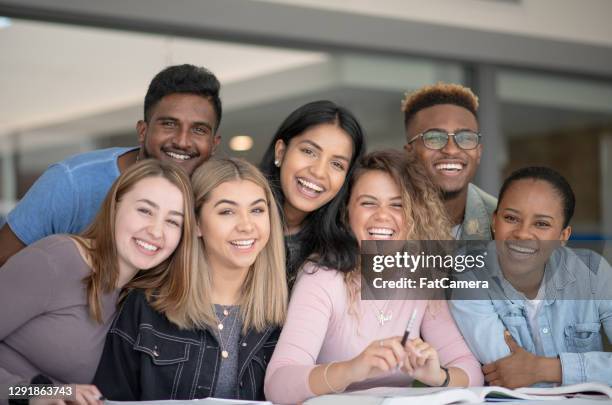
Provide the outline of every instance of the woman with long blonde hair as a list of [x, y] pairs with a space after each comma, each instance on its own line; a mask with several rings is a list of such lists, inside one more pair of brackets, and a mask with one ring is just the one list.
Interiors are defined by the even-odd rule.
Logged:
[[212, 159], [196, 170], [192, 177], [197, 225], [194, 235], [200, 242], [192, 264], [185, 269], [181, 285], [186, 298], [179, 302], [170, 301], [167, 295], [158, 293], [158, 286], [141, 285], [139, 290], [129, 295], [109, 334], [104, 354], [95, 381], [106, 398], [118, 400], [192, 399], [211, 396], [240, 399], [263, 399], [263, 381], [267, 364], [277, 341], [280, 327], [285, 320], [287, 295], [282, 225], [272, 193], [263, 175], [252, 165], [242, 159]]
[[[411, 300], [361, 300], [360, 295], [361, 272], [357, 268], [347, 272], [307, 265], [303, 269], [293, 290], [286, 323], [267, 371], [265, 388], [267, 398], [276, 403], [299, 403], [312, 396], [378, 386], [408, 386], [414, 379], [431, 386], [455, 386], [482, 385], [483, 379], [479, 364], [467, 347], [452, 318], [445, 301]], [[361, 159], [352, 179], [347, 209], [347, 222], [359, 243], [366, 241], [441, 240], [450, 239], [450, 227], [436, 189], [428, 179], [422, 167], [415, 161], [396, 151], [371, 152]], [[403, 332], [410, 320], [413, 327], [405, 346], [401, 344]]]
[[0, 386], [24, 382], [41, 383], [77, 383], [75, 393], [64, 391], [65, 395], [72, 394], [78, 404], [92, 404], [98, 402], [100, 392], [91, 384], [104, 344], [104, 339], [114, 316], [121, 289], [146, 282], [158, 286], [160, 293], [179, 299], [182, 292], [171, 285], [192, 249], [188, 223], [193, 216], [193, 198], [189, 179], [181, 170], [170, 164], [155, 160], [145, 160], [130, 167], [113, 184], [92, 224], [82, 235], [51, 235], [29, 246], [11, 258], [0, 270]]

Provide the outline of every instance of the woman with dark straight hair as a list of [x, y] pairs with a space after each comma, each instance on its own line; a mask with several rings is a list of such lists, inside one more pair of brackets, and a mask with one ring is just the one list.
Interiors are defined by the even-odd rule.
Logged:
[[347, 197], [347, 180], [351, 175], [355, 162], [365, 151], [364, 133], [358, 121], [350, 111], [330, 101], [322, 100], [306, 104], [293, 111], [281, 124], [264, 155], [260, 167], [268, 179], [284, 220], [285, 241], [287, 246], [287, 269], [289, 284], [293, 282], [298, 270], [306, 260], [310, 259], [322, 266], [343, 270], [354, 269], [358, 246], [340, 219], [339, 212]]

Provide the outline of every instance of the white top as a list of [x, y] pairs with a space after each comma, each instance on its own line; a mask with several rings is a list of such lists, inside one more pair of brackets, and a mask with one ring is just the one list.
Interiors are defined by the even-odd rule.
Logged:
[[544, 354], [544, 351], [539, 331], [538, 315], [541, 308], [545, 289], [543, 280], [535, 298], [531, 300], [527, 299], [524, 301], [527, 319], [533, 336], [536, 353], [540, 354]]

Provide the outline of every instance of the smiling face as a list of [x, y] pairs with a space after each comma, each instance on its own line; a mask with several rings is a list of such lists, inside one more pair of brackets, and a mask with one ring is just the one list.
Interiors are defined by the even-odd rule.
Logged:
[[405, 240], [407, 236], [407, 228], [404, 209], [402, 204], [401, 191], [399, 186], [388, 173], [378, 170], [371, 170], [363, 173], [355, 183], [352, 189], [348, 205], [349, 224], [353, 232], [359, 241], [366, 240]]
[[205, 98], [194, 94], [175, 93], [163, 97], [152, 109], [149, 122], [139, 121], [137, 127], [139, 141], [142, 146], [142, 158], [155, 158], [160, 160], [173, 162], [183, 168], [187, 174], [191, 174], [197, 166], [209, 159], [221, 139], [215, 132], [217, 124], [216, 114], [211, 102]]
[[[479, 144], [475, 149], [465, 150], [458, 147], [452, 135], [445, 147], [439, 150], [427, 149], [423, 143], [422, 139], [418, 138], [412, 143], [405, 145], [406, 150], [410, 151], [414, 150], [418, 158], [423, 164], [431, 180], [446, 194], [453, 194], [467, 191], [468, 184], [473, 179], [479, 164], [483, 146]], [[462, 130], [469, 130], [478, 133], [478, 124], [475, 116], [465, 108], [450, 104], [442, 104], [426, 108], [416, 113], [412, 119], [407, 129], [407, 140], [411, 139], [417, 135], [431, 129], [440, 129], [452, 134]]]
[[499, 255], [500, 264], [505, 273], [510, 272], [517, 275], [524, 274], [535, 269], [542, 270], [552, 251], [562, 241], [566, 241], [572, 232], [570, 226], [563, 228], [564, 220], [561, 198], [556, 190], [547, 181], [530, 179], [522, 179], [512, 183], [505, 192], [496, 212], [493, 217], [493, 227]]
[[306, 215], [320, 208], [334, 198], [344, 183], [348, 172], [353, 150], [353, 145], [350, 136], [338, 126], [330, 124], [321, 124], [307, 130], [290, 140], [289, 145], [285, 145], [282, 140], [277, 141], [275, 148], [275, 156], [277, 161], [281, 162], [280, 171], [280, 181], [285, 200], [284, 211], [289, 222], [293, 222], [292, 226], [299, 225]]
[[221, 184], [212, 191], [209, 198], [202, 206], [199, 213], [198, 227], [204, 243], [207, 260], [212, 268], [218, 271], [247, 271], [255, 261], [259, 253], [267, 244], [270, 234], [270, 223], [267, 198], [264, 190], [256, 184], [247, 180], [233, 180]]
[[130, 191], [126, 192], [118, 203], [115, 220], [115, 242], [117, 247], [119, 270], [126, 274], [154, 267], [161, 263], [173, 253], [180, 241], [183, 223], [183, 196], [176, 186], [164, 178], [160, 177], [147, 177], [136, 183]]

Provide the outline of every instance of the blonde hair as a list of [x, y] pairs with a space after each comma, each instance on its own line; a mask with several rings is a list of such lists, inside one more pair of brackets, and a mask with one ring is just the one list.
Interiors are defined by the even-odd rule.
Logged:
[[[376, 170], [388, 174], [399, 187], [400, 191], [405, 222], [408, 228], [406, 239], [417, 240], [452, 240], [451, 231], [451, 225], [445, 208], [439, 196], [439, 192], [437, 188], [428, 177], [424, 168], [414, 155], [410, 155], [394, 150], [383, 150], [369, 153], [360, 160], [352, 178], [350, 182], [351, 191], [361, 176], [366, 172]], [[348, 292], [349, 308], [353, 308], [359, 294], [360, 282], [360, 271], [345, 272], [345, 282]], [[348, 220], [348, 211], [345, 220]]]
[[478, 97], [474, 94], [470, 88], [457, 84], [439, 82], [433, 85], [425, 86], [411, 93], [406, 92], [401, 104], [401, 111], [404, 112], [404, 118], [405, 128], [407, 129], [410, 122], [414, 115], [423, 109], [437, 105], [446, 104], [450, 104], [465, 108], [476, 117], [479, 105]]
[[[200, 216], [202, 207], [209, 198], [214, 189], [223, 183], [236, 180], [245, 180], [253, 182], [264, 190], [266, 197], [270, 223], [270, 236], [268, 242], [257, 257], [244, 281], [239, 302], [244, 333], [251, 328], [261, 332], [269, 325], [282, 326], [286, 316], [288, 295], [285, 266], [284, 240], [281, 219], [271, 190], [265, 178], [255, 166], [241, 159], [233, 158], [213, 158], [198, 168], [192, 176], [192, 184], [194, 189], [196, 214]], [[190, 287], [190, 305], [194, 307], [200, 315], [197, 321], [198, 326], [216, 327], [217, 321], [213, 304], [210, 300], [212, 288], [211, 272], [206, 259], [206, 249], [200, 241], [200, 254], [198, 268], [194, 269], [197, 276]]]
[[195, 220], [193, 212], [193, 195], [189, 179], [185, 173], [175, 165], [154, 159], [146, 159], [131, 166], [117, 178], [107, 194], [94, 220], [83, 233], [75, 238], [86, 254], [88, 260], [92, 267], [92, 273], [84, 279], [87, 289], [87, 297], [90, 316], [98, 322], [102, 322], [100, 295], [115, 290], [119, 275], [118, 253], [115, 238], [115, 225], [117, 213], [117, 206], [125, 194], [129, 192], [141, 180], [152, 177], [160, 177], [167, 180], [179, 189], [183, 197], [183, 206], [184, 218], [180, 242], [171, 256], [154, 268], [140, 272], [125, 286], [119, 302], [121, 302], [129, 290], [136, 288], [146, 289], [151, 293], [154, 289], [157, 300], [154, 308], [171, 315], [185, 302], [187, 287], [190, 281], [188, 271], [194, 258], [195, 233], [193, 227]]

